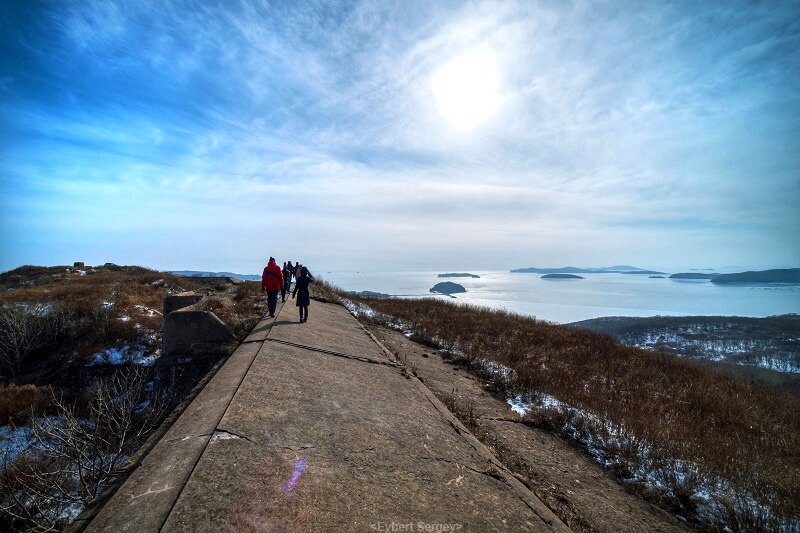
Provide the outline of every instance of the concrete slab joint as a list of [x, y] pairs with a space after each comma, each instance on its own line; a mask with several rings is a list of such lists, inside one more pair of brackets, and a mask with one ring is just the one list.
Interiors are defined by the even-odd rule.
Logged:
[[187, 356], [198, 356], [220, 353], [226, 350], [234, 340], [231, 329], [212, 312], [203, 310], [202, 305], [203, 296], [192, 292], [185, 292], [165, 297], [163, 312], [163, 340], [162, 353], [164, 357]]

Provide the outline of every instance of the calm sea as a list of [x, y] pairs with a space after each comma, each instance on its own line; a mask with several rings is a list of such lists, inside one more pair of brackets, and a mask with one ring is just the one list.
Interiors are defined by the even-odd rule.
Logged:
[[[574, 280], [544, 280], [537, 274], [510, 273], [506, 271], [471, 271], [481, 278], [449, 278], [467, 288], [467, 293], [457, 295], [457, 301], [513, 311], [555, 322], [563, 323], [606, 316], [701, 315], [731, 315], [759, 317], [789, 313], [800, 313], [800, 285], [755, 286], [751, 285], [716, 285], [706, 281], [682, 281], [650, 278], [646, 275], [616, 274], [581, 274], [586, 279]], [[433, 296], [428, 291], [435, 283], [449, 280], [437, 278], [438, 271], [386, 271], [382, 272], [320, 271], [319, 276], [347, 290], [358, 291], [368, 290], [403, 296]]]

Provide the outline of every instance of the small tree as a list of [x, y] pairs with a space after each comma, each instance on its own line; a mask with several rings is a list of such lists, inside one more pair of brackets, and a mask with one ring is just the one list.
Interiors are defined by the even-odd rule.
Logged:
[[46, 316], [35, 313], [28, 305], [20, 304], [2, 304], [0, 308], [0, 362], [5, 372], [10, 373], [12, 377], [17, 375], [24, 360], [30, 353], [44, 346], [51, 340], [54, 333], [54, 329]]

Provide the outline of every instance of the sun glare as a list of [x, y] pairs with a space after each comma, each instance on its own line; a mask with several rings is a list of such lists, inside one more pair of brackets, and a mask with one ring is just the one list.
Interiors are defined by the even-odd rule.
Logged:
[[453, 127], [462, 130], [470, 130], [484, 123], [495, 114], [499, 107], [498, 87], [499, 79], [496, 55], [490, 51], [480, 50], [466, 53], [451, 60], [436, 71], [431, 80], [431, 88], [440, 113]]

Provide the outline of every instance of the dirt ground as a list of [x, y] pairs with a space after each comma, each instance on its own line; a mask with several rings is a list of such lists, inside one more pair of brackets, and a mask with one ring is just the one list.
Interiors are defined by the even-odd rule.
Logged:
[[523, 423], [503, 400], [492, 395], [477, 377], [442, 358], [439, 352], [410, 340], [401, 333], [387, 328], [368, 326], [369, 331], [402, 362], [474, 432], [521, 481], [573, 531], [688, 531], [688, 527], [677, 518], [632, 493], [583, 453], [556, 435]]

